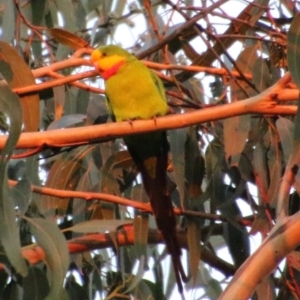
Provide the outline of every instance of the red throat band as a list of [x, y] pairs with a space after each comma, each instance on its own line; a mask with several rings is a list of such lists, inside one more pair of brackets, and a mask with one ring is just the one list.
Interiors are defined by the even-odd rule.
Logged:
[[124, 63], [124, 61], [121, 61], [117, 63], [107, 70], [101, 73], [102, 78], [105, 80], [109, 79], [112, 76], [116, 74], [118, 70]]

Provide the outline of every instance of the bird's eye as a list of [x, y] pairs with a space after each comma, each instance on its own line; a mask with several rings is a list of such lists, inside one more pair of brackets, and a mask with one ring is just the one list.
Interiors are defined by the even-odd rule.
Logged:
[[105, 53], [102, 53], [103, 58], [104, 57], [107, 56], [107, 53], [103, 52]]

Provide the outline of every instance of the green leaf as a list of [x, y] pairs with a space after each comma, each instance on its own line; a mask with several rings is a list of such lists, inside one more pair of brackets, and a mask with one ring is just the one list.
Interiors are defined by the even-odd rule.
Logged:
[[297, 13], [294, 17], [288, 32], [287, 37], [287, 58], [288, 68], [292, 77], [293, 81], [294, 81], [298, 88], [300, 88], [300, 71], [298, 65], [299, 67], [300, 61], [300, 13]]
[[72, 1], [71, 3], [67, 0], [54, 0], [53, 2], [55, 3], [55, 7], [61, 14], [64, 24], [64, 28], [67, 30], [74, 32], [78, 30], [78, 29], [75, 23], [76, 20], [75, 15], [74, 7]]
[[137, 214], [134, 219], [134, 223], [133, 221], [135, 235], [134, 242], [134, 248], [133, 248], [135, 252], [137, 257], [139, 258], [142, 256], [147, 257], [148, 236], [149, 228], [149, 220], [148, 215], [141, 214]]
[[45, 272], [43, 271], [39, 268], [31, 266], [30, 268], [29, 266], [29, 271], [28, 276], [27, 276], [23, 279], [22, 286], [24, 291], [23, 300], [37, 300], [44, 299], [47, 295], [49, 292], [49, 284]]
[[2, 6], [1, 17], [0, 21], [1, 23], [1, 40], [8, 42], [10, 42], [13, 40], [15, 32], [15, 9], [13, 1], [5, 0], [0, 1], [0, 2]]
[[[7, 43], [0, 41], [0, 71], [12, 89], [15, 88], [29, 86], [35, 84], [35, 80], [30, 69], [19, 55], [16, 50]], [[20, 97], [21, 98], [21, 102], [23, 114], [20, 120], [23, 118], [24, 127], [24, 131], [37, 131], [39, 127], [40, 115], [40, 109], [39, 105], [40, 101], [37, 93]]]
[[280, 117], [276, 122], [276, 127], [278, 131], [280, 139], [280, 141], [283, 151], [285, 164], [287, 164], [289, 158], [292, 152], [293, 141], [294, 125], [292, 121], [286, 118], [285, 118]]
[[190, 217], [187, 221], [187, 235], [189, 254], [189, 260], [190, 270], [193, 282], [193, 285], [195, 285], [197, 278], [198, 272], [198, 268], [201, 257], [201, 249], [200, 245], [201, 233], [201, 228], [198, 220], [195, 220], [191, 218]]
[[58, 28], [53, 28], [48, 30], [51, 35], [60, 43], [64, 45], [68, 46], [75, 50], [82, 48], [89, 47], [89, 43], [83, 39], [72, 33], [64, 29]]
[[[69, 297], [72, 300], [76, 300], [89, 299], [85, 287], [84, 287], [79, 284], [73, 279], [69, 282], [67, 282], [66, 287]], [[69, 281], [69, 279], [67, 280]]]
[[[257, 52], [258, 48], [259, 49], [257, 44], [255, 44], [245, 48], [240, 54], [236, 60], [236, 64], [239, 70], [243, 73], [247, 74], [252, 74], [252, 68], [254, 64], [258, 57]], [[253, 96], [258, 93], [248, 84], [249, 83], [239, 80], [238, 82], [235, 80], [231, 79], [230, 84], [231, 92], [231, 96], [232, 102], [244, 99], [248, 97]], [[234, 67], [233, 70], [237, 70]]]
[[120, 170], [125, 169], [131, 167], [135, 166], [134, 165], [132, 158], [128, 152], [129, 151], [120, 151], [116, 153], [109, 156], [101, 170], [101, 181], [100, 186], [101, 192], [104, 192], [113, 194], [120, 195], [120, 190], [118, 181], [119, 179], [116, 173], [114, 172], [118, 172], [118, 168]]
[[6, 80], [0, 80], [0, 109], [10, 120], [9, 134], [4, 148], [1, 153], [0, 160], [0, 240], [6, 254], [10, 262], [17, 272], [23, 276], [27, 276], [27, 267], [21, 253], [21, 247], [19, 237], [19, 232], [15, 217], [15, 206], [11, 190], [8, 184], [7, 173], [7, 165], [13, 150], [18, 140], [21, 130], [21, 120], [22, 112], [20, 103], [18, 97], [10, 89], [5, 81]]
[[183, 205], [185, 200], [185, 144], [188, 131], [188, 128], [183, 128], [179, 129], [176, 129], [168, 132], [170, 142], [170, 146], [172, 155], [172, 160], [174, 172], [174, 175], [177, 186], [177, 188], [179, 192], [181, 205]]
[[269, 69], [267, 64], [265, 60], [261, 57], [260, 57], [255, 60], [255, 61], [252, 68], [253, 79], [252, 80], [258, 90], [261, 92], [270, 87], [271, 83], [271, 78]]
[[230, 159], [230, 166], [237, 166], [239, 162], [241, 154], [244, 148], [249, 134], [251, 118], [250, 115], [245, 115], [243, 116], [239, 116], [226, 119], [223, 121], [224, 133], [224, 142], [226, 157], [227, 160]]
[[268, 181], [267, 164], [266, 157], [267, 157], [266, 153], [267, 151], [264, 146], [261, 142], [260, 143], [259, 141], [254, 150], [253, 157], [253, 162], [254, 168], [256, 172], [260, 182], [261, 188], [264, 192], [266, 194], [267, 194], [268, 186]]
[[84, 121], [86, 117], [85, 115], [79, 114], [73, 114], [69, 115], [63, 116], [57, 120], [53, 121], [47, 128], [47, 131], [50, 130], [60, 129], [65, 128], [77, 127], [82, 126], [84, 125]]
[[33, 0], [35, 1], [31, 1], [32, 20], [32, 24], [37, 26], [42, 25], [43, 19], [44, 21], [45, 14], [46, 0]]
[[[202, 182], [205, 172], [205, 163], [202, 157], [200, 152], [197, 134], [197, 127], [191, 127], [190, 126], [185, 145], [185, 171], [186, 191], [190, 202], [188, 203], [193, 207], [194, 203], [190, 200], [195, 199], [200, 196], [201, 192], [202, 192], [201, 188]], [[187, 202], [185, 208], [190, 208]]]
[[119, 227], [125, 225], [132, 224], [131, 220], [122, 221], [124, 220], [89, 220], [77, 224], [71, 227], [66, 229], [65, 231], [71, 231], [85, 233], [90, 233], [95, 232], [100, 233], [104, 233], [108, 231], [114, 231]]
[[[79, 148], [69, 153], [65, 153], [60, 158], [55, 161], [50, 170], [45, 184], [46, 187], [54, 188], [58, 189], [75, 190], [80, 179], [85, 170], [85, 165], [84, 161], [87, 154], [93, 150], [93, 147], [86, 146], [88, 147]], [[55, 211], [60, 215], [64, 215], [67, 209], [70, 199], [63, 199], [56, 197], [45, 195], [44, 194], [38, 204], [40, 212], [48, 216], [54, 215]]]
[[136, 287], [141, 281], [143, 277], [145, 268], [144, 267], [145, 261], [145, 257], [143, 256], [139, 259], [138, 266], [137, 274], [133, 276], [131, 276], [130, 284], [129, 285], [124, 293], [127, 293]]
[[14, 200], [15, 206], [19, 207], [18, 208], [19, 213], [24, 214], [27, 210], [30, 203], [32, 193], [31, 188], [31, 184], [29, 180], [27, 179], [22, 179], [16, 183], [18, 184], [14, 186], [11, 191], [12, 197]]
[[67, 244], [64, 236], [61, 232], [56, 224], [41, 218], [25, 218], [30, 223], [31, 231], [35, 238], [38, 245], [42, 247], [45, 253], [45, 261], [47, 265], [49, 272], [50, 292], [46, 299], [49, 300], [55, 299], [59, 299], [63, 293], [63, 285], [64, 281], [69, 265], [69, 254]]

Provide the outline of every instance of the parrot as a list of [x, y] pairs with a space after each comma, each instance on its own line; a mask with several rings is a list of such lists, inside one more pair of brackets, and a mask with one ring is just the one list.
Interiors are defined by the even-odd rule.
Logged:
[[[163, 84], [157, 75], [148, 68], [132, 54], [120, 47], [115, 45], [104, 45], [92, 51], [91, 58], [91, 62], [104, 80], [108, 109], [111, 115], [113, 121], [118, 122], [151, 119], [168, 114], [169, 109]], [[156, 221], [157, 227], [161, 233], [167, 247], [167, 251], [171, 256], [174, 271], [179, 292], [183, 294], [183, 284], [187, 279], [180, 258], [181, 254], [181, 250], [176, 237], [176, 220], [170, 195], [167, 186], [167, 174], [169, 145], [166, 131], [156, 131], [154, 132], [137, 134], [123, 137], [126, 146], [141, 175], [145, 190], [149, 198], [151, 207]]]

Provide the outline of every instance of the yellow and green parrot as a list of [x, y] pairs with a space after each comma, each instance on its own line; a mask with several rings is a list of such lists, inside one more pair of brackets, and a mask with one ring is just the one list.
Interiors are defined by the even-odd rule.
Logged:
[[[92, 52], [91, 60], [98, 71], [105, 81], [105, 88], [109, 109], [112, 115], [112, 119], [117, 122], [130, 121], [137, 119], [149, 119], [168, 114], [168, 108], [164, 88], [162, 83], [155, 73], [150, 70], [134, 56], [125, 50], [115, 45], [101, 46]], [[186, 277], [180, 260], [181, 250], [177, 241], [176, 234], [176, 221], [170, 196], [167, 187], [166, 173], [167, 169], [169, 145], [167, 139], [165, 130], [155, 132], [132, 135], [124, 137], [124, 140], [129, 152], [142, 175], [143, 184], [148, 195], [158, 228], [161, 232], [165, 241], [168, 251], [171, 256], [179, 291], [182, 295], [183, 290], [182, 281], [186, 281]]]

